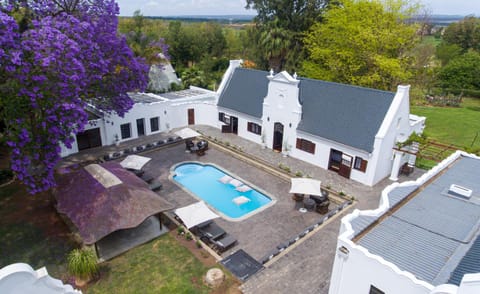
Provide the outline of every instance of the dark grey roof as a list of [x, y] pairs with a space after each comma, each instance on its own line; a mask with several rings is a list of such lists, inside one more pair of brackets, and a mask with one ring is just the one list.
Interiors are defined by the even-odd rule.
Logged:
[[307, 79], [301, 79], [300, 86], [300, 100], [303, 105], [302, 109], [303, 113], [298, 129], [302, 131], [368, 152], [372, 152], [375, 137], [393, 100], [395, 93], [336, 83]]
[[[300, 90], [299, 99], [303, 105], [302, 109], [303, 113], [298, 129], [305, 132], [369, 152], [373, 151], [374, 139], [393, 100], [395, 93], [342, 84], [301, 78], [299, 86]], [[268, 85], [268, 72], [241, 68], [236, 68], [219, 98], [218, 105], [226, 108], [258, 118], [262, 118], [263, 98], [267, 95]]]
[[[414, 185], [410, 186], [404, 187], [399, 187], [391, 191], [388, 195], [390, 207], [392, 207], [396, 205], [405, 198], [416, 189], [417, 189], [418, 185]], [[352, 228], [354, 231], [354, 236], [358, 235], [378, 219], [379, 218], [375, 216], [361, 215], [351, 221]]]
[[[459, 282], [464, 273], [477, 269], [465, 265], [473, 262], [478, 264], [478, 258], [480, 254], [480, 245], [477, 239], [480, 232], [480, 181], [478, 181], [478, 170], [480, 170], [480, 160], [468, 157], [460, 157], [453, 165], [431, 182], [423, 186], [421, 191], [397, 210], [374, 227], [359, 240], [358, 244], [368, 249], [371, 253], [381, 256], [386, 260], [396, 264], [399, 268], [410, 272], [420, 279], [424, 280], [434, 285], [446, 283], [452, 274], [452, 280]], [[473, 190], [473, 194], [471, 199], [449, 196], [445, 192], [451, 184], [457, 184]], [[395, 196], [391, 199], [402, 199], [407, 189], [399, 192], [395, 189], [391, 193]]]
[[262, 118], [263, 102], [263, 98], [267, 95], [268, 81], [267, 77], [269, 72], [256, 70], [240, 68], [236, 68], [226, 85], [219, 98], [218, 102], [218, 106], [233, 110], [242, 113], [258, 118]]

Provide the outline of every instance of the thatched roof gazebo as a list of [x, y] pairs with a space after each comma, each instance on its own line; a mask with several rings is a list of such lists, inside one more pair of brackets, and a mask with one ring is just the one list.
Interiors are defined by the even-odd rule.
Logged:
[[[113, 162], [99, 164], [93, 164], [59, 175], [57, 180], [58, 186], [54, 194], [57, 202], [56, 208], [59, 213], [66, 215], [77, 230], [84, 243], [88, 245], [95, 244], [99, 255], [109, 247], [115, 247], [114, 252], [121, 251], [120, 253], [149, 240], [159, 235], [163, 228], [157, 217], [161, 212], [172, 209], [173, 206], [157, 194], [149, 189], [147, 184], [132, 173], [124, 169], [119, 163]], [[111, 258], [112, 252], [108, 252], [103, 259]], [[152, 215], [157, 221], [152, 223]], [[144, 232], [135, 231], [135, 227]], [[120, 247], [118, 242], [122, 243]]]

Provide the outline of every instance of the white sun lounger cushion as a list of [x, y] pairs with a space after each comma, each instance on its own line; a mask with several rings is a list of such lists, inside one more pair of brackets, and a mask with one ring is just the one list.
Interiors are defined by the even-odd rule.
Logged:
[[251, 190], [251, 188], [250, 187], [246, 185], [243, 185], [236, 188], [236, 190], [240, 192], [246, 192]]
[[236, 179], [232, 179], [229, 183], [230, 184], [234, 186], [234, 187], [238, 187], [244, 184], [240, 181]]
[[235, 204], [240, 205], [251, 201], [250, 199], [244, 196], [241, 196], [237, 197], [232, 200]]
[[233, 178], [228, 175], [227, 175], [223, 176], [223, 177], [219, 179], [219, 181], [225, 184], [230, 182]]

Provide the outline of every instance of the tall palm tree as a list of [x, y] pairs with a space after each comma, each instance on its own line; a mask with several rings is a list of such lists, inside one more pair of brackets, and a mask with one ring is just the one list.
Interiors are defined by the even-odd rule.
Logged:
[[281, 70], [284, 66], [286, 61], [286, 57], [291, 44], [291, 40], [294, 33], [288, 30], [283, 28], [278, 25], [278, 19], [269, 24], [264, 27], [263, 28], [260, 34], [260, 43], [261, 51], [263, 56], [268, 62], [270, 68], [277, 72]]

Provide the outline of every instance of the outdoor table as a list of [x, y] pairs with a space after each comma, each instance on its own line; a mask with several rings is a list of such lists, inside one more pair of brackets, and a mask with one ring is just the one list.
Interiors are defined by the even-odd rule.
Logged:
[[313, 210], [315, 206], [315, 202], [314, 200], [309, 198], [305, 198], [303, 201], [304, 207], [305, 208], [308, 210]]

